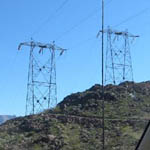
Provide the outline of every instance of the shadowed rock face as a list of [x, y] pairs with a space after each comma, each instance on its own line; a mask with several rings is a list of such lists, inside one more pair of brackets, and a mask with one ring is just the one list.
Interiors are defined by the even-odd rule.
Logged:
[[[12, 120], [6, 122], [0, 126], [0, 150], [21, 150], [77, 150], [91, 150], [100, 149], [102, 145], [102, 103], [101, 86], [97, 84], [85, 91], [69, 95], [60, 103], [59, 103], [55, 109], [46, 111], [37, 115], [33, 115], [29, 116], [16, 118]], [[106, 150], [122, 150], [126, 149], [131, 150], [135, 149], [137, 143], [140, 138], [145, 127], [150, 118], [150, 82], [135, 83], [129, 82], [124, 82], [117, 86], [111, 85], [105, 86], [105, 91], [104, 95], [105, 101], [105, 132], [106, 140], [105, 138], [106, 147], [105, 145]]]
[[17, 116], [5, 115], [0, 115], [0, 124], [1, 124], [8, 120], [15, 118]]

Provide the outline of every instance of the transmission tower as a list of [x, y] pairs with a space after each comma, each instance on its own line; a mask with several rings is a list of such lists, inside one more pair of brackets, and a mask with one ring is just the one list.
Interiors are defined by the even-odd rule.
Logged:
[[20, 50], [22, 46], [26, 46], [30, 47], [29, 65], [28, 76], [27, 92], [26, 101], [26, 115], [35, 114], [43, 111], [43, 110], [55, 107], [57, 104], [57, 94], [56, 75], [56, 69], [55, 56], [59, 54], [55, 51], [60, 51], [59, 55], [62, 55], [63, 53], [66, 49], [63, 49], [55, 45], [55, 41], [51, 44], [45, 44], [31, 40], [32, 41], [28, 42], [20, 43], [18, 50]]
[[[105, 84], [114, 84], [116, 85], [122, 82], [127, 81], [133, 81], [133, 75], [132, 62], [130, 50], [130, 45], [133, 41], [136, 38], [140, 36], [130, 34], [127, 30], [122, 32], [114, 30], [108, 27], [108, 29], [103, 32], [107, 34], [107, 44], [106, 53], [105, 72]], [[101, 30], [100, 32], [102, 32]]]
[[[113, 84], [115, 85], [125, 81], [133, 81], [133, 73], [131, 56], [130, 51], [130, 45], [133, 41], [136, 38], [140, 36], [130, 34], [127, 30], [122, 32], [114, 30], [113, 30], [109, 27], [105, 31], [103, 25], [102, 26], [102, 30], [100, 30], [97, 36], [98, 37], [101, 33], [102, 37], [102, 88], [103, 86], [102, 93], [102, 99], [103, 97], [102, 107], [103, 117], [102, 115], [103, 121], [103, 138], [102, 142], [103, 146], [103, 150], [105, 149], [105, 108], [104, 89], [104, 83], [105, 82], [105, 85], [109, 84]], [[103, 83], [104, 77], [104, 45], [104, 34], [107, 34], [107, 44], [105, 60], [105, 79], [106, 80]], [[102, 0], [102, 4], [104, 8], [104, 1]], [[103, 19], [104, 11], [102, 17], [102, 21], [103, 23]]]

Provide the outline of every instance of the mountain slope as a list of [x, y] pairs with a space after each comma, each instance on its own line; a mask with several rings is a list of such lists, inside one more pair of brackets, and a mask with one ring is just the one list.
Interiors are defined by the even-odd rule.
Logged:
[[[40, 114], [30, 116], [22, 117], [7, 121], [7, 122], [0, 126], [0, 150], [10, 150], [8, 149], [17, 150], [78, 150], [91, 150], [100, 149], [102, 146], [102, 102], [101, 85], [96, 85], [83, 92], [73, 94], [66, 97], [62, 102], [58, 104], [56, 108], [52, 110], [48, 110]], [[106, 150], [125, 150], [123, 149], [133, 150], [135, 147], [149, 119], [150, 107], [150, 82], [134, 83], [129, 82], [125, 82], [117, 86], [111, 85], [105, 86], [105, 92], [104, 96], [105, 100], [105, 136]]]

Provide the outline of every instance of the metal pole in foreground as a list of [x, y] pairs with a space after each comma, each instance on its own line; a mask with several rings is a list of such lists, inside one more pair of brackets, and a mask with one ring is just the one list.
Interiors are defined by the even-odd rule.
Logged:
[[102, 121], [103, 133], [102, 140], [103, 150], [105, 149], [105, 105], [104, 101], [105, 103], [104, 96], [104, 0], [102, 0], [102, 119], [103, 117]]

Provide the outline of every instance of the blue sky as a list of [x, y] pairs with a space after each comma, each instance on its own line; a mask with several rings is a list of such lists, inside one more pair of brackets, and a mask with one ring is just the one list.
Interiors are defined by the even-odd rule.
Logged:
[[[27, 48], [18, 52], [17, 47], [20, 42], [29, 41], [32, 36], [35, 41], [47, 43], [55, 40], [58, 46], [69, 49], [61, 58], [57, 58], [57, 74], [58, 96], [58, 100], [61, 101], [67, 95], [78, 91], [82, 91], [101, 81], [101, 41], [95, 37], [101, 26], [101, 0], [68, 0], [63, 7], [59, 7], [66, 0], [0, 0], [0, 17], [1, 21], [0, 28], [0, 40], [1, 42], [0, 47], [1, 51], [0, 58], [1, 77], [0, 84], [0, 114], [9, 114], [24, 115], [25, 109], [26, 88], [29, 58], [29, 49]], [[105, 27], [111, 26], [118, 30], [123, 30], [128, 29], [128, 31], [134, 34], [140, 35], [140, 38], [136, 39], [131, 48], [134, 74], [134, 80], [137, 82], [145, 81], [149, 80], [150, 74], [149, 67], [150, 63], [149, 59], [150, 55], [149, 45], [150, 21], [149, 19], [150, 15], [150, 0], [105, 0], [106, 5], [105, 8]]]

